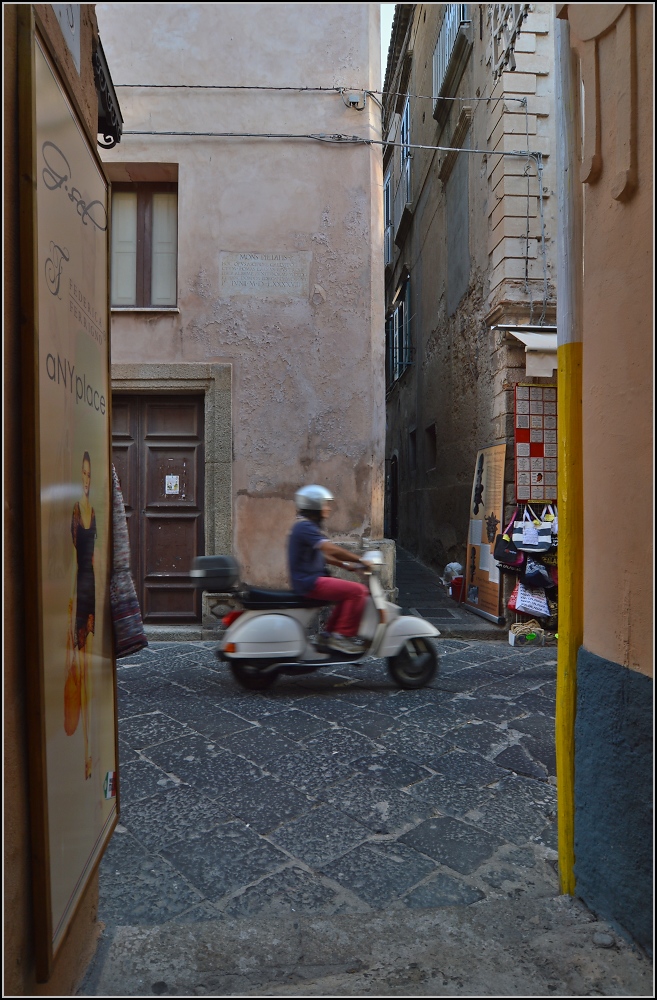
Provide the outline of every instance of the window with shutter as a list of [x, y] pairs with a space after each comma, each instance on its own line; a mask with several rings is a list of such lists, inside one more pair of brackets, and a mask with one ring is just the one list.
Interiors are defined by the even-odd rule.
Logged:
[[114, 183], [112, 193], [111, 304], [113, 308], [171, 308], [177, 305], [177, 185], [173, 183], [159, 184], [142, 183], [134, 184]]
[[111, 298], [113, 305], [136, 305], [137, 225], [137, 195], [133, 192], [115, 192], [112, 199], [112, 265]]
[[411, 341], [411, 296], [410, 279], [406, 279], [403, 285], [394, 307], [386, 322], [387, 369], [386, 373], [388, 386], [392, 385], [403, 373], [412, 362], [413, 351]]

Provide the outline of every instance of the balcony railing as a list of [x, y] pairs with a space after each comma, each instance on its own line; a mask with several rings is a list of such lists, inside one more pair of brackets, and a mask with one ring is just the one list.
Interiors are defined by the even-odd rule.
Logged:
[[448, 4], [434, 53], [433, 64], [433, 85], [434, 105], [444, 85], [450, 60], [453, 52], [461, 25], [467, 23], [467, 4]]
[[434, 52], [433, 63], [433, 116], [442, 128], [449, 115], [451, 102], [444, 99], [454, 96], [472, 47], [472, 25], [468, 17], [468, 4], [448, 4]]

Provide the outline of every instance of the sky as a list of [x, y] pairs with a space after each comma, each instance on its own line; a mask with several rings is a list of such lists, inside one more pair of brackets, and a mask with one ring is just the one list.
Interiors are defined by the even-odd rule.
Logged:
[[394, 15], [395, 7], [395, 3], [380, 3], [381, 13], [381, 89], [383, 86], [385, 75], [392, 23]]

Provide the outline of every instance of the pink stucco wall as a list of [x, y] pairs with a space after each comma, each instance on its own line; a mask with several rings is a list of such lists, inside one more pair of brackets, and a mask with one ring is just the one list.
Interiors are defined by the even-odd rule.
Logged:
[[[381, 537], [383, 532], [384, 382], [381, 146], [340, 146], [304, 139], [125, 136], [106, 158], [110, 163], [162, 161], [179, 165], [179, 314], [114, 313], [112, 320], [113, 363], [230, 362], [233, 367], [233, 526], [235, 550], [246, 577], [274, 585], [286, 581], [283, 537], [294, 515], [291, 499], [299, 484], [316, 481], [326, 484], [340, 499], [330, 527], [340, 535]], [[97, 4], [100, 32], [120, 98], [126, 130], [339, 133], [380, 139], [380, 110], [370, 98], [362, 112], [348, 108], [337, 92], [236, 89], [131, 89], [125, 83], [368, 89], [379, 86], [379, 4]], [[309, 262], [309, 281], [304, 295], [224, 294], [220, 271], [221, 253], [302, 254]]]

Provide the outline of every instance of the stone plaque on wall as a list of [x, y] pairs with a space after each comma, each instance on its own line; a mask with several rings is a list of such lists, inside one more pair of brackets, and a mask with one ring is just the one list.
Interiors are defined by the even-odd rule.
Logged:
[[312, 256], [311, 252], [273, 252], [269, 253], [251, 252], [224, 252], [220, 253], [220, 285], [222, 296], [240, 295], [255, 296], [261, 298], [279, 297], [288, 298], [307, 298], [309, 294], [310, 264]]

